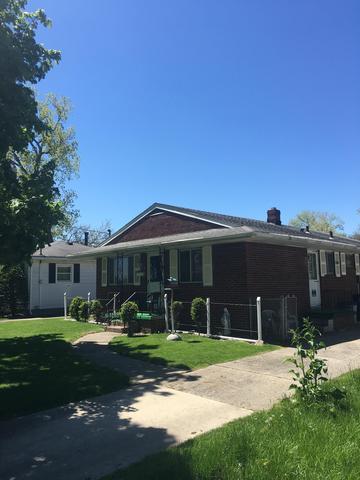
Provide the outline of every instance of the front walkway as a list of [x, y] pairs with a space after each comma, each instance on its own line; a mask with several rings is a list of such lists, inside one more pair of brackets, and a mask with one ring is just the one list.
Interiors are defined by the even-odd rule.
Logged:
[[[84, 336], [75, 346], [78, 352], [103, 365], [118, 369], [132, 377], [132, 385], [128, 388], [117, 392], [9, 421], [0, 423], [1, 456], [0, 461], [0, 478], [5, 480], [36, 479], [76, 480], [95, 479], [138, 460], [147, 455], [184, 441], [236, 418], [251, 414], [255, 410], [267, 408], [287, 394], [291, 378], [288, 372], [290, 364], [283, 362], [293, 353], [293, 349], [287, 348], [190, 372], [172, 370], [117, 355], [107, 348], [107, 343], [115, 334], [106, 332]], [[336, 344], [326, 350], [324, 356], [329, 360], [329, 375], [335, 376], [350, 369], [360, 367], [360, 339]]]

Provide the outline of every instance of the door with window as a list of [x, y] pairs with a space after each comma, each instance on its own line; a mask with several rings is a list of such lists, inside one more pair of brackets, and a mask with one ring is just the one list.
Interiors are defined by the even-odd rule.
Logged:
[[308, 251], [308, 270], [309, 282], [310, 304], [311, 308], [316, 309], [321, 307], [321, 295], [320, 284], [319, 265], [318, 252], [314, 251]]
[[160, 293], [161, 287], [162, 274], [161, 261], [161, 257], [158, 252], [149, 252], [147, 259], [148, 263], [147, 268], [148, 275], [147, 276], [147, 291], [148, 295], [156, 293]]

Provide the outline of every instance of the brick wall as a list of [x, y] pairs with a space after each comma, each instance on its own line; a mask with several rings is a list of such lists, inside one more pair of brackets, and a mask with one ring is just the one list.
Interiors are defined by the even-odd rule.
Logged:
[[302, 248], [289, 247], [265, 244], [246, 243], [246, 257], [247, 285], [249, 297], [254, 298], [258, 296], [266, 298], [273, 298], [288, 294], [297, 296], [298, 302], [298, 313], [301, 315], [308, 312], [310, 308], [308, 271], [307, 266], [307, 250]]
[[358, 291], [358, 278], [355, 273], [354, 254], [346, 254], [346, 261], [347, 267], [345, 276], [336, 277], [335, 275], [327, 275], [320, 278], [321, 291], [322, 309], [325, 310], [329, 310], [336, 309], [351, 305], [353, 300], [353, 295], [356, 295]]
[[[166, 236], [168, 235], [185, 233], [217, 228], [224, 228], [210, 223], [195, 219], [167, 212], [164, 212], [157, 215], [148, 215], [141, 220], [122, 234], [112, 240], [108, 245], [129, 241]], [[152, 213], [160, 213], [156, 211]]]

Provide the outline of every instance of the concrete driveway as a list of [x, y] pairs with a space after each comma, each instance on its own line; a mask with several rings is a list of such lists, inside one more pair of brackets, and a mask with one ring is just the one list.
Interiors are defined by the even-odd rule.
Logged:
[[[113, 334], [101, 333], [84, 336], [75, 348], [82, 354], [94, 361], [129, 374], [133, 380], [131, 387], [120, 391], [47, 411], [0, 423], [0, 480], [40, 479], [69, 480], [98, 479], [102, 476], [139, 460], [147, 455], [161, 450], [260, 409], [267, 408], [287, 394], [291, 378], [288, 372], [290, 364], [283, 362], [293, 354], [293, 349], [287, 348], [190, 372], [170, 370], [120, 356], [108, 349], [107, 344]], [[328, 347], [323, 356], [328, 359], [330, 375], [335, 376], [352, 368], [360, 368], [360, 340], [353, 340]]]

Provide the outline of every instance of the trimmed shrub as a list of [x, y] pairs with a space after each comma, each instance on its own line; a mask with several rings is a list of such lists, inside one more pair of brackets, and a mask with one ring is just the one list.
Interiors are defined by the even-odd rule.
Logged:
[[171, 306], [173, 314], [175, 326], [176, 329], [179, 329], [179, 326], [181, 314], [183, 310], [183, 303], [179, 301], [174, 301]]
[[90, 312], [94, 319], [98, 322], [101, 320], [103, 312], [103, 308], [101, 303], [99, 300], [95, 299], [91, 301], [90, 306]]
[[136, 327], [134, 324], [136, 321], [136, 316], [138, 312], [139, 311], [138, 306], [135, 302], [129, 301], [121, 306], [120, 313], [120, 315], [121, 319], [126, 327], [127, 324], [128, 332], [128, 336], [132, 336], [133, 332]]
[[84, 300], [79, 304], [78, 311], [80, 321], [82, 321], [86, 322], [88, 319], [90, 314], [89, 307], [89, 303], [85, 300]]
[[197, 327], [198, 329], [199, 334], [200, 332], [200, 328], [205, 324], [206, 318], [206, 303], [204, 299], [200, 297], [197, 297], [193, 299], [191, 306], [191, 318]]
[[82, 297], [77, 296], [72, 299], [72, 300], [69, 307], [69, 313], [71, 317], [72, 318], [78, 321], [80, 320], [80, 315], [79, 308], [81, 303], [85, 301], [84, 300]]

